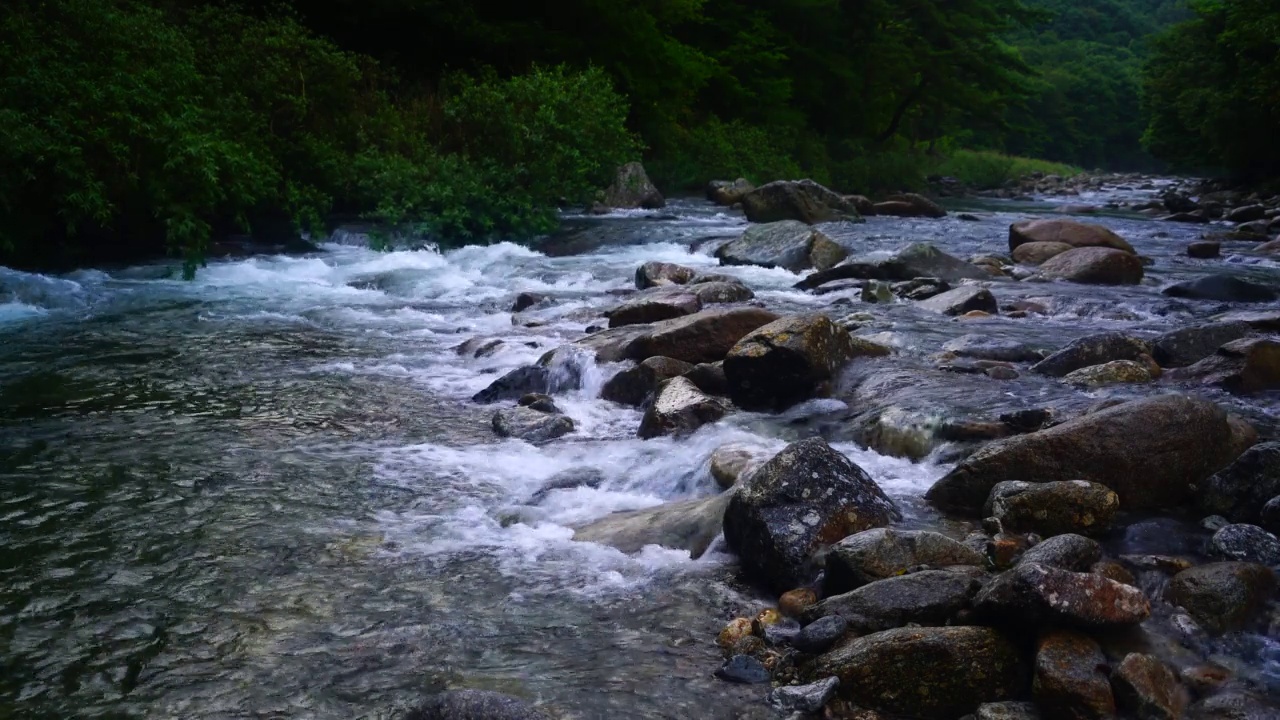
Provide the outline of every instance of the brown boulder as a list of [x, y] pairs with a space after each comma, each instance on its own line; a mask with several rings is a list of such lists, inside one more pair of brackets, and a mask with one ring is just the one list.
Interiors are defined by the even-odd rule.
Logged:
[[1280, 342], [1271, 339], [1246, 337], [1221, 345], [1216, 354], [1189, 366], [1172, 370], [1167, 376], [1172, 380], [1193, 380], [1202, 384], [1220, 387], [1234, 394], [1244, 395], [1280, 388]]
[[726, 355], [724, 368], [732, 400], [741, 407], [750, 410], [780, 410], [797, 403], [826, 393], [842, 368], [855, 356], [888, 354], [888, 349], [866, 341], [855, 342], [847, 330], [820, 313], [782, 318], [757, 329], [741, 339]]
[[1118, 703], [1123, 710], [1139, 720], [1181, 720], [1189, 704], [1188, 693], [1171, 669], [1159, 660], [1149, 655], [1130, 652], [1112, 674], [1112, 683]]
[[1068, 244], [1075, 248], [1092, 247], [1107, 247], [1130, 253], [1136, 253], [1134, 249], [1129, 243], [1112, 231], [1100, 225], [1090, 224], [1067, 219], [1047, 219], [1043, 220], [1029, 220], [1015, 223], [1010, 227], [1009, 238], [1009, 246], [1011, 251], [1023, 244], [1034, 242], [1058, 242]]
[[1012, 256], [1015, 262], [1026, 265], [1039, 265], [1056, 256], [1074, 249], [1072, 245], [1060, 242], [1030, 242], [1018, 246], [1012, 252]]
[[1239, 562], [1221, 562], [1194, 567], [1178, 573], [1168, 585], [1168, 598], [1172, 603], [1182, 606], [1203, 626], [1216, 633], [1243, 628], [1268, 602], [1276, 589], [1276, 577], [1270, 568], [1259, 564]]
[[761, 308], [743, 308], [706, 310], [684, 317], [652, 324], [627, 343], [623, 356], [637, 361], [656, 356], [663, 356], [696, 364], [720, 361], [740, 339], [756, 329], [777, 319], [777, 315]]
[[1036, 656], [1032, 690], [1036, 702], [1042, 710], [1045, 720], [1107, 720], [1115, 715], [1116, 707], [1107, 672], [1107, 661], [1098, 643], [1087, 636], [1071, 631], [1053, 631], [1041, 638]]
[[1062, 280], [1083, 284], [1108, 285], [1133, 285], [1141, 283], [1144, 273], [1142, 261], [1134, 254], [1106, 247], [1084, 247], [1073, 249], [1055, 256], [1042, 264], [1040, 268], [1040, 277], [1052, 280]]
[[842, 196], [811, 180], [795, 181], [775, 181], [760, 187], [742, 196], [741, 201], [746, 218], [753, 223], [769, 223], [785, 220], [796, 220], [809, 224], [842, 220], [860, 220], [856, 207]]
[[998, 576], [980, 591], [974, 600], [974, 609], [981, 616], [994, 623], [1036, 627], [1051, 624], [1090, 630], [1113, 629], [1138, 625], [1150, 616], [1150, 603], [1141, 590], [1091, 573], [1078, 573], [1044, 565], [1024, 562]]

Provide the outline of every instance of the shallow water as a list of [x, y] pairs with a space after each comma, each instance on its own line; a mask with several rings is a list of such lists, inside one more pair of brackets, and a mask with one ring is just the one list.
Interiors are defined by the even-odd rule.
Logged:
[[[584, 388], [556, 401], [579, 425], [574, 434], [541, 448], [493, 436], [491, 411], [467, 400], [495, 378], [582, 334], [632, 281], [635, 266], [651, 259], [714, 268], [709, 242], [741, 232], [741, 217], [686, 200], [660, 212], [575, 219], [540, 252], [508, 244], [448, 251], [373, 252], [343, 233], [316, 255], [213, 262], [192, 282], [178, 281], [168, 264], [49, 277], [0, 270], [0, 717], [387, 718], [433, 689], [465, 685], [522, 695], [574, 718], [771, 717], [760, 688], [740, 688], [711, 679], [719, 658], [713, 637], [724, 620], [765, 602], [734, 580], [732, 558], [717, 549], [700, 559], [651, 547], [636, 557], [573, 540], [571, 527], [607, 514], [715, 492], [706, 464], [716, 446], [738, 440], [774, 450], [809, 431], [802, 418], [845, 409], [816, 403], [779, 418], [737, 414], [682, 441], [634, 439], [640, 413], [598, 400], [599, 387], [616, 367], [588, 368]], [[1141, 288], [1088, 288], [1036, 283], [998, 283], [999, 299], [1045, 298], [1053, 314], [1044, 320], [945, 321], [906, 304], [877, 307], [863, 334], [894, 333], [903, 367], [924, 367], [945, 340], [970, 332], [1015, 337], [1051, 348], [1101, 328], [1154, 334], [1230, 308], [1162, 298], [1159, 286], [1215, 269], [1277, 282], [1276, 264], [1224, 248], [1225, 261], [1195, 261], [1180, 254], [1206, 228], [1158, 224], [1134, 216], [1093, 218], [1118, 230], [1155, 263]], [[976, 205], [980, 222], [887, 219], [826, 228], [849, 247], [875, 252], [927, 240], [958, 256], [1005, 252], [1008, 223], [1057, 203]], [[926, 523], [918, 498], [948, 466], [886, 457], [847, 442], [837, 445]], [[852, 294], [815, 296], [790, 289], [799, 277], [783, 270], [727, 267], [778, 311], [823, 310], [839, 315], [866, 309]], [[554, 492], [535, 509], [522, 505], [552, 474], [581, 466], [603, 471], [602, 486]], [[979, 409], [1067, 393], [1059, 384], [1028, 382], [963, 399]], [[521, 316], [539, 327], [514, 326], [509, 308], [517, 292], [550, 294], [553, 306]], [[1220, 398], [1265, 426], [1277, 409], [1274, 397]], [[474, 336], [504, 340], [494, 354], [478, 359], [453, 350]], [[1257, 637], [1237, 655], [1261, 669], [1276, 647]]]

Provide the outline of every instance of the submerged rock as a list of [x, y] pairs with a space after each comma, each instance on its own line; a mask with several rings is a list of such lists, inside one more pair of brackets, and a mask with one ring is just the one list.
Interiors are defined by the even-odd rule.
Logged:
[[716, 422], [725, 416], [727, 409], [721, 401], [703, 394], [692, 382], [683, 377], [676, 377], [663, 382], [659, 387], [654, 400], [646, 410], [638, 432], [639, 438], [648, 439], [668, 435], [686, 435], [706, 424]]
[[1067, 244], [1074, 248], [1097, 247], [1111, 248], [1129, 253], [1135, 253], [1134, 248], [1116, 233], [1102, 226], [1065, 219], [1024, 220], [1011, 225], [1009, 233], [1009, 249], [1014, 252], [1021, 245], [1034, 242], [1053, 242]]
[[739, 488], [725, 513], [724, 536], [748, 575], [780, 592], [805, 584], [814, 574], [813, 555], [825, 547], [861, 530], [884, 526], [900, 516], [895, 505], [866, 473], [818, 437], [793, 443], [754, 472]]
[[1135, 285], [1141, 283], [1144, 273], [1142, 261], [1132, 253], [1110, 248], [1088, 247], [1073, 249], [1050, 258], [1040, 266], [1040, 277], [1051, 280], [1062, 280], [1083, 284], [1106, 285]]
[[752, 265], [770, 268], [777, 267], [797, 272], [809, 268], [826, 270], [834, 266], [846, 257], [847, 252], [825, 234], [805, 223], [793, 219], [750, 226], [739, 239], [730, 242], [716, 251], [716, 256], [724, 265]]
[[638, 552], [648, 545], [656, 545], [670, 549], [689, 551], [691, 557], [695, 559], [703, 555], [722, 530], [724, 512], [732, 497], [732, 493], [723, 493], [714, 497], [680, 501], [642, 510], [614, 513], [577, 529], [574, 535], [574, 540], [608, 545], [629, 554]]
[[824, 590], [827, 595], [838, 595], [886, 578], [896, 577], [915, 567], [985, 566], [985, 560], [981, 553], [939, 533], [921, 530], [896, 530], [889, 528], [878, 528], [858, 533], [842, 540], [832, 547], [825, 560]]
[[1036, 483], [1082, 479], [1105, 485], [1118, 493], [1122, 508], [1133, 510], [1179, 506], [1192, 496], [1193, 488], [1236, 458], [1244, 447], [1234, 434], [1244, 430], [1230, 423], [1225, 412], [1213, 403], [1180, 395], [1167, 395], [1128, 402], [1033, 433], [997, 440], [977, 451], [936, 483], [925, 496], [931, 504], [945, 511], [973, 515], [980, 511], [992, 488], [1001, 481], [1033, 479]]
[[829, 649], [845, 636], [849, 629], [848, 621], [837, 615], [829, 615], [816, 620], [803, 627], [793, 642], [796, 648], [808, 653], [820, 653]]
[[550, 720], [550, 716], [519, 699], [495, 692], [475, 690], [450, 690], [434, 696], [406, 715], [405, 720]]
[[839, 683], [839, 678], [830, 677], [808, 685], [798, 686], [780, 686], [772, 690], [767, 698], [771, 706], [785, 713], [814, 714], [820, 712], [827, 703], [835, 696]]
[[1006, 623], [1029, 627], [1038, 627], [1051, 624], [1092, 630], [1121, 628], [1140, 624], [1150, 616], [1150, 603], [1140, 590], [1091, 573], [1078, 573], [1043, 565], [1023, 562], [999, 576], [980, 591], [974, 600], [975, 612], [995, 623]]
[[1243, 628], [1256, 616], [1270, 599], [1276, 588], [1276, 578], [1271, 569], [1259, 564], [1239, 562], [1223, 562], [1204, 565], [1184, 570], [1174, 577], [1168, 586], [1168, 600], [1186, 609], [1199, 624], [1212, 631], [1224, 632]]
[[860, 216], [854, 205], [844, 197], [811, 180], [794, 181], [775, 181], [760, 187], [740, 197], [744, 213], [749, 221], [755, 223], [768, 223], [786, 220], [795, 220], [809, 224], [845, 220], [861, 220]]
[[567, 490], [582, 487], [595, 488], [601, 485], [605, 479], [604, 475], [599, 469], [592, 467], [580, 467], [558, 473], [546, 481], [541, 488], [534, 492], [530, 499], [531, 504], [539, 504], [553, 492], [560, 490]]
[[975, 711], [981, 705], [1021, 696], [1028, 684], [1020, 654], [1015, 644], [997, 630], [983, 627], [946, 627], [942, 628], [900, 628], [853, 639], [817, 659], [815, 670], [819, 676], [834, 676], [840, 679], [839, 695], [863, 707], [882, 712], [932, 720], [950, 720]]
[[993, 487], [983, 514], [999, 519], [1005, 531], [1020, 533], [1034, 532], [1044, 537], [1074, 533], [1087, 534], [1100, 534], [1108, 531], [1119, 507], [1119, 495], [1104, 485], [1077, 480], [1062, 482], [1032, 483], [1017, 481], [1002, 482]]
[[512, 437], [532, 443], [543, 443], [566, 435], [576, 429], [572, 419], [564, 415], [547, 413], [528, 407], [515, 407], [499, 410], [495, 415], [492, 422], [493, 430], [501, 437]]
[[957, 356], [988, 360], [1008, 362], [1034, 362], [1042, 360], [1045, 356], [1044, 351], [1019, 341], [992, 337], [980, 334], [967, 334], [949, 341], [941, 347], [943, 351]]
[[759, 660], [748, 655], [736, 655], [731, 658], [719, 669], [715, 672], [715, 676], [722, 680], [742, 684], [758, 684], [770, 682], [771, 677], [769, 671]]
[[781, 318], [744, 336], [727, 354], [724, 365], [730, 396], [737, 405], [749, 410], [781, 410], [802, 401], [828, 393], [830, 385], [844, 365], [858, 355], [887, 355], [888, 349], [863, 340], [855, 341], [845, 329], [821, 314]]
[[1116, 332], [1106, 332], [1078, 338], [1032, 367], [1033, 372], [1054, 377], [1063, 377], [1074, 371], [1119, 360], [1126, 360], [1140, 362], [1152, 352], [1151, 344], [1146, 341]]

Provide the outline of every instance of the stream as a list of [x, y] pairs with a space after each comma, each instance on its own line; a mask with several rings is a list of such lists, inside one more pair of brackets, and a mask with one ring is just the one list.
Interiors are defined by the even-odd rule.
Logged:
[[[632, 284], [636, 266], [655, 259], [737, 276], [775, 312], [873, 313], [859, 331], [899, 348], [894, 367], [929, 368], [942, 343], [970, 332], [1057, 348], [1080, 336], [1113, 329], [1149, 336], [1235, 309], [1278, 309], [1280, 303], [1241, 305], [1165, 298], [1160, 287], [1214, 271], [1280, 285], [1280, 263], [1241, 252], [1252, 245], [1224, 243], [1222, 260], [1188, 259], [1184, 247], [1212, 227], [1160, 223], [1121, 211], [1080, 218], [1113, 228], [1153, 261], [1143, 285], [1123, 287], [1003, 282], [991, 286], [1001, 303], [1032, 299], [1048, 308], [1046, 317], [958, 320], [928, 314], [909, 303], [867, 307], [854, 292], [817, 295], [791, 289], [800, 277], [780, 268], [720, 267], [708, 249], [746, 226], [740, 214], [697, 200], [676, 200], [664, 210], [566, 218], [566, 228], [536, 250], [507, 243], [450, 250], [374, 252], [357, 231], [336, 232], [316, 254], [219, 260], [182, 282], [172, 262], [48, 277], [0, 268], [0, 718], [392, 718], [434, 690], [465, 686], [516, 694], [571, 718], [773, 718], [761, 687], [734, 686], [711, 677], [721, 660], [714, 636], [729, 618], [766, 607], [769, 600], [735, 579], [733, 558], [718, 545], [700, 559], [652, 546], [635, 556], [572, 539], [574, 527], [611, 513], [715, 493], [707, 462], [714, 449], [732, 441], [777, 451], [845, 408], [838, 400], [813, 401], [777, 417], [740, 412], [685, 439], [637, 440], [641, 412], [598, 399], [600, 387], [622, 365], [585, 368], [583, 388], [556, 399], [578, 429], [543, 447], [495, 437], [492, 410], [469, 399], [499, 376], [581, 336]], [[887, 251], [925, 240], [958, 257], [1008, 253], [1008, 225], [1068, 201], [1040, 197], [1034, 202], [964, 201], [951, 208], [977, 215], [975, 221], [883, 218], [825, 227], [833, 238], [859, 252]], [[919, 497], [954, 461], [942, 447], [918, 463], [859, 447], [836, 431], [829, 438], [906, 508], [914, 525], [937, 522]], [[1081, 391], [1041, 377], [975, 394], [962, 386], [940, 401], [988, 412], [1061, 398], [1082, 404], [1159, 392], [1160, 386]], [[1280, 692], [1280, 642], [1248, 635], [1206, 650], [1261, 687]], [[1280, 394], [1233, 397], [1203, 390], [1274, 438], [1280, 417]], [[601, 471], [601, 486], [554, 491], [534, 508], [528, 500], [554, 474], [585, 467]], [[512, 318], [511, 305], [521, 292], [543, 293], [554, 302]], [[1152, 192], [1112, 189], [1071, 203], [1149, 199]], [[454, 349], [475, 337], [502, 340], [479, 358]], [[1153, 553], [1119, 532], [1109, 548]]]

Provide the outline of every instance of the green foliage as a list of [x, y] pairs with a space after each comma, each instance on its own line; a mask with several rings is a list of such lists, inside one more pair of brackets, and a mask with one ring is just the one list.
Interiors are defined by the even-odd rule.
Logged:
[[1199, 0], [1191, 4], [1196, 18], [1177, 26], [1159, 39], [1145, 75], [1146, 103], [1151, 122], [1143, 139], [1152, 152], [1184, 169], [1223, 170], [1245, 179], [1280, 177], [1280, 7], [1268, 0]]
[[987, 189], [1003, 187], [1007, 183], [1035, 173], [1068, 177], [1083, 173], [1081, 168], [1069, 165], [987, 151], [960, 150], [951, 153], [941, 162], [932, 167], [932, 172], [939, 175], [953, 177], [970, 186]]
[[708, 178], [746, 178], [759, 184], [777, 179], [800, 178], [804, 172], [794, 158], [794, 149], [780, 143], [777, 134], [763, 127], [750, 125], [740, 119], [725, 123], [713, 116], [690, 130], [678, 132], [668, 139], [668, 151], [650, 163], [649, 170], [656, 182], [668, 187], [694, 187], [705, 183]]

